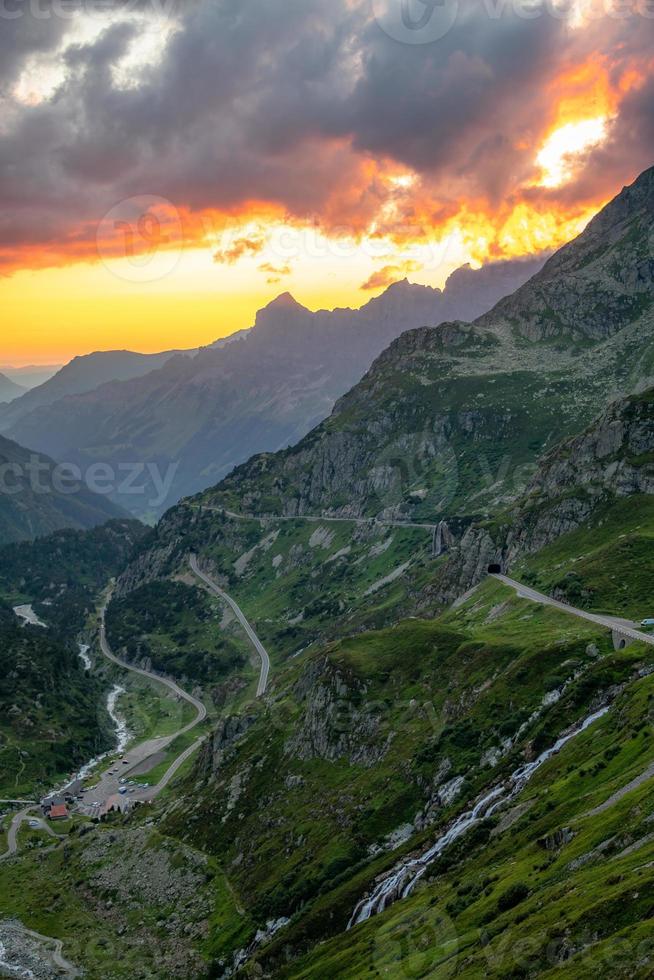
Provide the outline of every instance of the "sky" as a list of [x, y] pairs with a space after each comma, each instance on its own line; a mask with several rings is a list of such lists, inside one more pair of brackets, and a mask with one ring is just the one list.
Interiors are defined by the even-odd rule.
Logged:
[[577, 235], [597, 210], [654, 161], [654, 0], [329, 0], [0, 0], [0, 363], [52, 363], [94, 350], [125, 347], [145, 351], [198, 346], [252, 324], [256, 310], [286, 289], [311, 309], [361, 305], [400, 277], [440, 287], [454, 267], [551, 250]]

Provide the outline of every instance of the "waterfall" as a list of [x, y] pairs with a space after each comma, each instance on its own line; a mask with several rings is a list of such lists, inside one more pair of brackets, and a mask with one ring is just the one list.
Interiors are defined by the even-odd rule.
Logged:
[[540, 754], [534, 761], [521, 765], [503, 782], [496, 785], [468, 811], [459, 816], [445, 833], [425, 852], [417, 858], [412, 858], [396, 867], [375, 888], [370, 896], [361, 900], [355, 908], [348, 925], [348, 929], [381, 912], [396, 900], [408, 896], [433, 862], [450, 844], [465, 834], [474, 826], [514, 799], [524, 788], [536, 771], [553, 756], [557, 754], [567, 742], [582, 732], [610, 709], [605, 707], [590, 715], [565, 735], [560, 737], [554, 745]]

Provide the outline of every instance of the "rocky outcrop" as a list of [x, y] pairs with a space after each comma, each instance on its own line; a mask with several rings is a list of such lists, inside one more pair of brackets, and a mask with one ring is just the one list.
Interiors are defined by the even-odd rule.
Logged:
[[[180, 842], [161, 837], [146, 826], [129, 829], [116, 828], [109, 833], [92, 834], [86, 839], [84, 849], [73, 858], [80, 863], [80, 878], [85, 879], [83, 898], [102, 922], [108, 939], [126, 934], [132, 947], [141, 947], [144, 956], [155, 957], [161, 975], [172, 978], [198, 977], [205, 972], [198, 950], [206, 940], [209, 917], [213, 910], [213, 874], [205, 856]], [[149, 922], [156, 921], [156, 930]]]
[[537, 841], [538, 845], [547, 851], [558, 851], [564, 846], [573, 840], [575, 834], [569, 827], [564, 827], [559, 829], [552, 833], [541, 838]]
[[302, 717], [295, 726], [292, 736], [284, 744], [286, 756], [303, 761], [315, 759], [330, 760], [345, 759], [351, 764], [371, 766], [379, 762], [387, 752], [391, 737], [382, 733], [379, 716], [366, 705], [365, 686], [346, 677], [325, 657], [310, 663], [304, 671], [294, 689], [294, 694], [302, 706]]
[[256, 457], [234, 471], [207, 499], [247, 513], [302, 515], [320, 512], [354, 517], [392, 514], [403, 519], [439, 520], [497, 512], [524, 492], [541, 451], [554, 437], [565, 438], [589, 423], [611, 400], [654, 384], [654, 265], [650, 245], [654, 169], [647, 172], [603, 211], [579, 238], [552, 257], [534, 278], [471, 325], [457, 321], [405, 331], [379, 356], [362, 380], [337, 402], [331, 416], [290, 450]]
[[614, 402], [597, 420], [579, 435], [565, 441], [542, 459], [525, 493], [505, 519], [486, 524], [473, 524], [467, 529], [430, 594], [443, 601], [450, 601], [480, 581], [492, 563], [509, 568], [521, 555], [535, 553], [565, 534], [575, 530], [587, 522], [597, 507], [614, 499], [639, 494], [654, 494], [654, 388], [640, 394]]
[[528, 497], [536, 502], [540, 499], [547, 501], [562, 496], [571, 490], [585, 492], [593, 499], [608, 491], [617, 496], [628, 496], [638, 493], [654, 493], [654, 388], [641, 394], [615, 402], [598, 420], [578, 436], [567, 441], [544, 457], [528, 489]]
[[653, 305], [654, 255], [651, 249], [651, 222], [654, 209], [654, 168], [650, 168], [620, 194], [591, 221], [581, 236], [558, 251], [530, 282], [499, 303], [495, 310], [481, 318], [482, 322], [496, 322], [500, 316], [509, 328], [532, 342], [541, 342], [564, 336], [574, 336], [583, 341], [608, 339], [629, 324], [639, 319]]
[[217, 773], [222, 764], [234, 756], [237, 744], [247, 733], [257, 720], [257, 716], [248, 714], [230, 716], [220, 719], [212, 736], [202, 748], [199, 767], [208, 769], [213, 774]]

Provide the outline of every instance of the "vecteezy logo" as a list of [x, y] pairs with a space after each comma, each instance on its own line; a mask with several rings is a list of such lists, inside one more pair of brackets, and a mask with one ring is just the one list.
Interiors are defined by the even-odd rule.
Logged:
[[173, 272], [179, 262], [183, 245], [183, 231], [180, 215], [172, 203], [166, 199], [155, 195], [139, 195], [121, 201], [110, 209], [98, 225], [96, 239], [98, 255], [113, 274], [128, 281], [142, 283], [161, 279]]
[[399, 922], [383, 926], [376, 932], [370, 948], [372, 973], [384, 977], [415, 979], [434, 976], [447, 980], [455, 973], [459, 958], [459, 944], [457, 932], [451, 919], [445, 913], [430, 907], [421, 914], [400, 918]]
[[458, 14], [459, 0], [372, 0], [374, 15], [381, 29], [391, 38], [404, 44], [428, 44], [443, 38], [453, 26]]

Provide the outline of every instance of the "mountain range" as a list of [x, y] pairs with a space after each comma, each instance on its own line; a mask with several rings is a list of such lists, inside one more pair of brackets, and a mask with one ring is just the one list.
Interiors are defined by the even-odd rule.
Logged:
[[553, 256], [534, 277], [471, 324], [455, 321], [403, 332], [377, 359], [362, 380], [338, 401], [330, 417], [294, 446], [278, 454], [258, 456], [234, 471], [207, 499], [231, 509], [288, 516], [321, 513], [414, 520], [453, 518], [466, 521], [500, 510], [526, 486], [538, 456], [551, 445], [589, 423], [613, 399], [654, 385], [654, 258], [650, 248], [654, 190], [654, 169], [647, 171], [592, 220], [580, 237]]
[[17, 420], [38, 409], [47, 408], [62, 398], [88, 392], [109, 381], [122, 381], [141, 376], [164, 365], [176, 352], [146, 355], [129, 351], [109, 351], [76, 357], [44, 382], [22, 394], [21, 398], [0, 414], [0, 432], [7, 432]]
[[13, 381], [5, 375], [0, 372], [0, 403], [9, 402], [25, 393], [26, 389]]
[[[530, 277], [543, 264], [541, 259], [496, 263], [476, 271], [466, 266], [451, 274], [443, 290], [400, 281], [358, 310], [341, 309], [312, 313], [285, 293], [259, 312], [252, 328], [198, 351], [139, 356], [122, 351], [76, 359], [46, 384], [26, 394], [0, 413], [0, 431], [22, 444], [83, 467], [93, 463], [151, 465], [175, 473], [169, 495], [154, 510], [155, 515], [183, 496], [211, 485], [255, 452], [277, 449], [293, 443], [331, 412], [335, 400], [356, 383], [387, 344], [408, 328], [437, 323], [451, 317], [474, 318]], [[138, 516], [151, 516], [150, 493], [114, 498]]]
[[[644, 173], [528, 282], [470, 325], [459, 321], [406, 331], [379, 356], [363, 379], [339, 400], [330, 416], [290, 449], [257, 455], [212, 488], [169, 509], [117, 581], [117, 611], [145, 609], [148, 596], [188, 577], [189, 555], [236, 601], [270, 654], [272, 682], [266, 696], [222, 716], [158, 823], [160, 834], [201, 851], [220, 868], [220, 926], [213, 931], [208, 976], [271, 976], [296, 980], [360, 976], [525, 977], [649, 976], [653, 857], [651, 777], [654, 761], [648, 722], [654, 691], [651, 646], [625, 638], [615, 618], [607, 625], [570, 615], [571, 607], [635, 621], [651, 614], [654, 524], [654, 262], [650, 246], [654, 196], [654, 169]], [[148, 640], [167, 650], [186, 623], [169, 602], [156, 622], [148, 622]], [[488, 571], [504, 571], [562, 601], [559, 607], [527, 596]], [[130, 635], [122, 614], [124, 654], [138, 656], [143, 623]]]
[[10, 380], [27, 390], [38, 386], [44, 383], [48, 380], [62, 368], [61, 364], [54, 365], [24, 365], [19, 367], [0, 365], [0, 373], [4, 374]]
[[58, 469], [58, 464], [47, 456], [26, 449], [0, 435], [0, 545], [36, 538], [64, 528], [88, 529], [102, 524], [111, 519], [125, 516], [123, 511], [105, 496], [90, 491], [83, 481], [75, 481]]
[[[176, 504], [150, 530], [128, 521], [78, 535], [70, 532], [1, 551], [0, 595], [32, 603], [46, 621], [65, 630], [71, 613], [77, 631], [109, 576], [115, 579], [105, 624], [115, 654], [140, 670], [152, 666], [177, 678], [208, 707], [201, 739], [187, 729], [134, 772], [151, 784], [163, 777], [166, 792], [141, 809], [75, 825], [63, 844], [28, 847], [0, 866], [0, 912], [65, 941], [66, 956], [90, 976], [302, 980], [420, 977], [505, 980], [651, 977], [654, 874], [653, 638], [629, 625], [654, 615], [654, 263], [651, 246], [654, 168], [644, 173], [526, 283], [471, 323], [456, 320], [409, 330], [393, 340], [327, 417], [291, 448], [262, 453], [240, 465], [217, 485]], [[11, 631], [5, 673], [11, 678], [3, 736], [23, 762], [25, 784], [77, 757], [102, 654], [89, 626], [91, 677], [40, 667], [47, 650], [28, 650], [7, 606], [0, 605], [0, 626]], [[291, 344], [308, 315], [287, 295], [262, 314], [255, 329], [219, 350], [170, 360], [162, 369], [114, 386], [122, 389], [221, 357], [239, 367], [259, 327], [271, 349]], [[168, 730], [169, 714], [124, 672], [126, 715], [145, 739]], [[57, 719], [56, 696], [68, 684], [77, 702], [71, 738], [39, 757], [38, 740]], [[413, 291], [401, 284], [390, 295], [410, 304]], [[26, 723], [34, 704], [43, 708], [36, 731]], [[43, 697], [38, 681], [40, 669], [54, 696]], [[320, 363], [338, 346], [327, 340]]]

